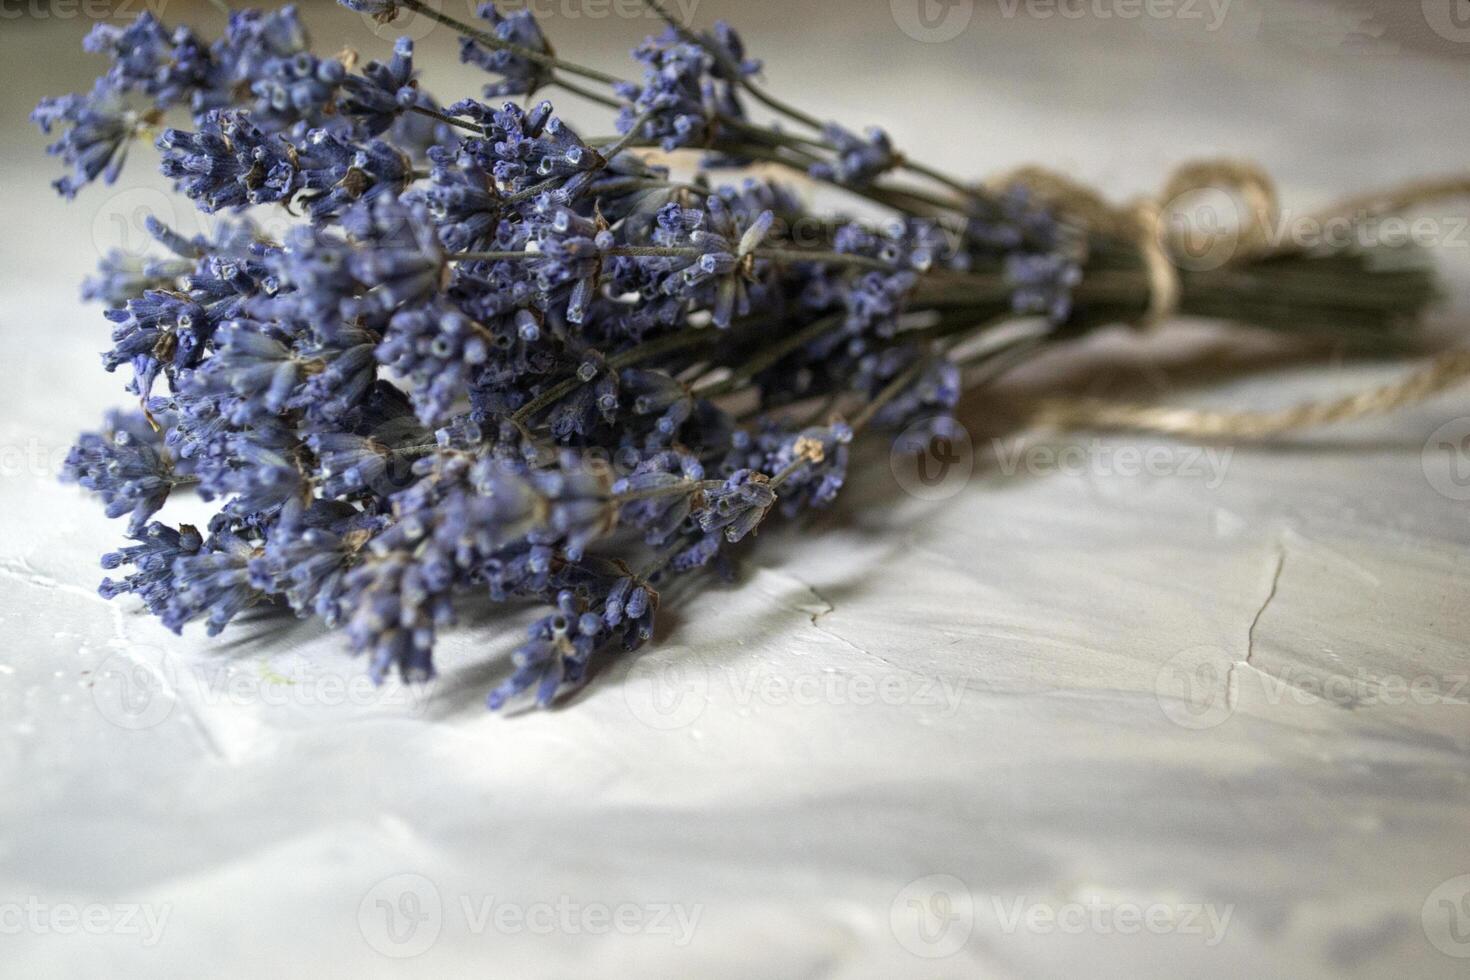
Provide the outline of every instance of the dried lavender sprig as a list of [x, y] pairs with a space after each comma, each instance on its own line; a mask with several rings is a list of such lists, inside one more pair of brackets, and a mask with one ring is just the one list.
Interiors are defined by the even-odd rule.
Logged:
[[365, 13], [391, 18], [395, 8], [401, 6], [442, 24], [489, 48], [504, 51], [517, 57], [544, 67], [561, 70], [597, 82], [610, 85], [620, 83], [620, 79], [604, 72], [559, 58], [553, 55], [512, 43], [458, 20], [419, 0], [366, 0], [359, 2], [343, 1], [344, 5]]
[[[736, 97], [754, 71], [732, 30], [682, 49], [664, 36], [640, 47], [651, 87], [625, 86], [621, 137], [584, 141], [550, 108], [463, 100], [443, 110], [414, 82], [409, 44], [357, 75], [310, 55], [292, 13], [239, 15], [215, 47], [141, 17], [124, 44], [104, 31], [114, 63], [96, 101], [76, 100], [47, 117], [68, 127], [61, 151], [114, 156], [123, 147], [85, 115], [115, 95], [147, 94], [160, 110], [188, 102], [197, 131], [165, 137], [166, 166], [201, 206], [236, 210], [271, 201], [304, 206], [311, 222], [269, 242], [243, 220], [210, 243], [157, 236], [183, 262], [106, 272], [115, 346], [106, 363], [133, 370], [132, 392], [147, 399], [172, 476], [143, 452], [86, 439], [76, 467], [119, 512], [132, 511], [137, 544], [107, 558], [138, 570], [104, 594], [136, 593], [173, 628], [201, 619], [215, 632], [250, 604], [276, 600], [345, 627], [379, 679], [391, 668], [414, 680], [431, 675], [433, 639], [466, 589], [553, 605], [515, 657], [516, 675], [490, 696], [493, 706], [532, 689], [543, 704], [585, 680], [592, 658], [616, 640], [634, 647], [651, 636], [657, 581], [727, 561], [726, 548], [758, 530], [776, 506], [789, 516], [832, 502], [844, 483], [850, 442], [863, 429], [949, 414], [962, 386], [949, 346], [1009, 314], [1038, 314], [1058, 324], [1057, 337], [1147, 306], [1149, 277], [1116, 248], [1080, 284], [1045, 209], [1004, 197], [973, 214], [955, 202], [879, 180], [899, 159], [883, 137], [830, 128], [817, 140], [747, 124]], [[889, 228], [818, 218], [833, 247], [805, 251], [771, 236], [774, 223], [810, 218], [784, 189], [754, 180], [738, 187], [681, 186], [630, 151], [646, 138], [747, 159], [769, 157], [911, 216]], [[143, 522], [185, 481], [222, 503], [205, 536]], [[505, 36], [538, 38], [523, 18], [497, 26], [499, 60], [526, 92], [559, 76]], [[966, 222], [950, 238], [921, 216], [940, 212]], [[388, 0], [354, 0], [349, 6], [386, 14]], [[819, 418], [841, 405], [854, 423]]]
[[[607, 85], [629, 85], [624, 81], [603, 72], [505, 41], [425, 5], [418, 0], [394, 0], [397, 4], [425, 15], [482, 44], [550, 68], [557, 68]], [[822, 131], [826, 124], [770, 94], [735, 66], [731, 66], [724, 51], [684, 26], [655, 0], [642, 0], [679, 35], [710, 52], [713, 57], [726, 63], [726, 71], [742, 88], [768, 107], [817, 131]], [[894, 166], [908, 169], [937, 182], [959, 195], [961, 202], [978, 200], [984, 197], [981, 191], [903, 154], [895, 154]], [[768, 127], [759, 127], [742, 120], [721, 116], [718, 122], [780, 145], [795, 147], [806, 145], [830, 151], [835, 148], [831, 141], [802, 139]], [[929, 196], [919, 191], [893, 189], [884, 200], [892, 206], [894, 201], [909, 197], [936, 208], [966, 210], [964, 205]], [[553, 74], [551, 81], [581, 96], [617, 108], [620, 103], [559, 79]], [[391, 11], [395, 3], [368, 4], [379, 9], [371, 12]], [[819, 161], [812, 157], [802, 169], [806, 173]], [[789, 163], [774, 156], [770, 162]], [[843, 181], [830, 180], [838, 186], [846, 186]]]
[[[829, 125], [776, 97], [754, 82], [747, 74], [735, 71], [734, 75], [743, 89], [753, 97], [778, 113], [819, 132], [826, 131]], [[963, 200], [974, 200], [981, 196], [977, 189], [932, 167], [909, 158], [906, 154], [894, 152], [892, 166], [907, 169], [941, 184], [956, 193]], [[710, 45], [699, 35], [678, 22], [658, 0], [641, 0], [672, 28], [692, 43], [700, 44], [718, 58], [724, 58], [724, 52], [714, 45]], [[794, 144], [804, 144], [830, 151], [836, 148], [831, 140], [816, 140], [790, 136], [773, 131], [768, 134], [778, 138], [785, 136]]]

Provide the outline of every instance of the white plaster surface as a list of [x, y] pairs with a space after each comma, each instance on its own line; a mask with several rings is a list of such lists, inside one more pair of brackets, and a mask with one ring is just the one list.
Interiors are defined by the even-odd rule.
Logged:
[[[1470, 608], [1470, 459], [1430, 438], [1443, 423], [1470, 416], [1470, 394], [1448, 395], [1391, 418], [1207, 456], [1162, 439], [1035, 436], [994, 446], [1007, 395], [1070, 384], [1202, 404], [1281, 405], [1392, 378], [1394, 366], [1308, 366], [1259, 343], [1233, 354], [1229, 332], [1188, 325], [1144, 341], [1117, 332], [1019, 375], [966, 414], [979, 455], [973, 476], [940, 502], [902, 492], [881, 445], [864, 450], [843, 506], [803, 528], [772, 529], [743, 557], [739, 582], [676, 597], [650, 651], [608, 668], [564, 710], [499, 718], [482, 708], [527, 615], [472, 615], [441, 644], [442, 679], [428, 692], [367, 688], [338, 641], [313, 625], [257, 618], [215, 640], [169, 634], [130, 605], [98, 599], [96, 556], [121, 530], [53, 474], [68, 441], [121, 395], [95, 364], [107, 327], [75, 298], [75, 281], [158, 194], [141, 152], [121, 185], [65, 206], [44, 188], [53, 171], [20, 118], [39, 95], [83, 86], [88, 65], [72, 53], [86, 20], [29, 17], [0, 25], [6, 116], [0, 227], [0, 465], [0, 976], [987, 977], [1463, 977], [1470, 973]], [[1339, 191], [1462, 166], [1470, 156], [1469, 62], [1323, 27], [1324, 4], [1241, 5], [1217, 33], [1163, 21], [1042, 20], [983, 10], [957, 40], [920, 45], [896, 30], [886, 3], [709, 3], [698, 16], [737, 18], [777, 87], [839, 118], [889, 125], [901, 146], [929, 146], [947, 168], [978, 174], [1038, 158], [1130, 193], [1148, 189], [1180, 158], [1219, 150], [1259, 158], [1280, 173], [1288, 200], [1308, 207]], [[612, 65], [646, 25], [561, 17], [562, 49]], [[441, 94], [474, 84], [440, 33], [420, 43]], [[321, 5], [311, 11], [320, 44], [373, 48], [370, 34]], [[1119, 473], [1130, 447], [1153, 451], [1154, 474]], [[180, 2], [166, 15], [214, 17]], [[1451, 273], [1470, 252], [1445, 249]]]

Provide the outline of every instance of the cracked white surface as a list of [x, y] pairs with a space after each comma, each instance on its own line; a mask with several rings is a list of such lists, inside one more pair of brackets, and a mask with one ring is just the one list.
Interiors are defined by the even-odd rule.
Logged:
[[[116, 396], [94, 361], [105, 327], [71, 298], [107, 195], [65, 209], [43, 189], [51, 173], [30, 137], [3, 148], [0, 329], [10, 359], [0, 421], [0, 786], [0, 974], [422, 976], [885, 977], [1465, 976], [1452, 924], [1469, 931], [1470, 741], [1470, 509], [1438, 492], [1459, 460], [1423, 449], [1442, 421], [1470, 414], [1470, 396], [1447, 396], [1392, 418], [1262, 446], [1234, 446], [1222, 474], [1104, 476], [1099, 460], [1125, 446], [1158, 447], [1183, 471], [1183, 449], [1152, 439], [1030, 437], [1022, 447], [1086, 447], [1084, 472], [1006, 473], [990, 440], [999, 399], [974, 404], [965, 419], [981, 452], [974, 475], [950, 500], [927, 504], [898, 489], [882, 445], [865, 450], [843, 506], [802, 529], [769, 529], [745, 558], [739, 583], [675, 596], [653, 649], [608, 668], [563, 711], [496, 718], [482, 708], [527, 615], [472, 615], [444, 641], [441, 680], [428, 692], [368, 688], [337, 640], [314, 625], [255, 618], [215, 641], [166, 633], [131, 606], [98, 599], [96, 556], [120, 528], [50, 474], [62, 448]], [[1180, 156], [1221, 149], [1265, 159], [1307, 204], [1335, 189], [1464, 165], [1470, 132], [1444, 93], [1464, 90], [1466, 63], [1226, 40], [1187, 41], [1123, 24], [1044, 25], [982, 18], [954, 45], [914, 45], [895, 33], [883, 5], [792, 5], [781, 22], [711, 1], [699, 17], [734, 16], [780, 86], [845, 117], [891, 125], [901, 145], [935, 144], [934, 121], [962, 108], [974, 126], [936, 141], [951, 168], [979, 174], [1035, 156], [1133, 192], [1151, 185]], [[1279, 404], [1384, 379], [1391, 371], [1362, 365], [1314, 371], [1256, 352], [1266, 376], [1219, 381], [1223, 335], [1193, 328], [1144, 342], [1117, 334], [1014, 379], [1018, 389], [1074, 377], [1204, 404]], [[10, 109], [83, 83], [85, 67], [68, 59], [79, 25], [55, 20], [6, 25], [0, 56], [35, 68], [7, 97]], [[829, 64], [790, 55], [791, 39], [821, 32]], [[922, 120], [895, 94], [900, 74], [930, 94]], [[108, 928], [65, 932], [65, 909], [92, 907]], [[549, 933], [509, 922], [570, 907]], [[563, 49], [607, 47], [583, 22]], [[474, 84], [468, 72], [435, 61], [430, 77]], [[628, 933], [594, 927], [600, 911], [627, 916]], [[622, 48], [644, 25], [607, 22]], [[1163, 925], [1128, 931], [1133, 912]], [[447, 60], [447, 38], [419, 45]], [[355, 21], [344, 40], [369, 49]]]

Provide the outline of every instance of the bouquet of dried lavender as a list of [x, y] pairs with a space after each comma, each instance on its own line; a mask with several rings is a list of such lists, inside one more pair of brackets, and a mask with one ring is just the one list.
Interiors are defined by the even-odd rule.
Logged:
[[[430, 678], [435, 637], [463, 596], [547, 604], [490, 705], [533, 694], [543, 706], [583, 681], [599, 653], [648, 641], [664, 582], [714, 565], [776, 512], [791, 516], [829, 504], [843, 487], [851, 440], [874, 427], [944, 432], [972, 365], [991, 367], [1105, 324], [1179, 312], [1376, 340], [1412, 319], [1431, 295], [1425, 272], [1363, 252], [1263, 252], [1218, 269], [1161, 268], [1148, 236], [1116, 214], [1093, 217], [1019, 181], [995, 192], [959, 182], [898, 151], [882, 132], [824, 123], [766, 93], [737, 33], [723, 23], [702, 34], [674, 24], [636, 49], [640, 75], [629, 82], [558, 58], [530, 13], [480, 8], [481, 24], [463, 24], [413, 0], [342, 0], [345, 6], [388, 22], [403, 7], [443, 21], [461, 34], [461, 57], [492, 75], [482, 95], [443, 105], [418, 84], [407, 38], [382, 62], [313, 55], [294, 10], [232, 13], [224, 38], [211, 43], [145, 14], [127, 28], [96, 27], [86, 46], [111, 60], [92, 92], [44, 101], [34, 115], [72, 171], [55, 185], [68, 198], [99, 177], [112, 181], [134, 140], [154, 138], [165, 173], [202, 211], [234, 215], [208, 237], [187, 238], [153, 221], [157, 258], [109, 257], [86, 287], [113, 325], [106, 370], [125, 369], [140, 409], [111, 415], [103, 433], [84, 435], [67, 460], [68, 477], [101, 496], [111, 517], [127, 516], [131, 543], [104, 557], [104, 596], [136, 595], [173, 630], [202, 619], [212, 635], [253, 605], [272, 601], [340, 627], [377, 677]], [[879, 221], [814, 213], [786, 186], [740, 173], [759, 162], [850, 191]], [[618, 110], [617, 135], [587, 139], [532, 94], [553, 89]], [[220, 505], [205, 531], [152, 520], [175, 491], [187, 489]], [[268, 237], [248, 212], [273, 206], [294, 216], [286, 232]], [[1031, 331], [995, 332], [1016, 318], [1031, 318]], [[759, 122], [747, 111], [757, 103], [779, 122]]]

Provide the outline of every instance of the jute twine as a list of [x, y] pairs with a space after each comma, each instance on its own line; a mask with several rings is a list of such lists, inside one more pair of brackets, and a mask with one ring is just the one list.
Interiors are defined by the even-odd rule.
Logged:
[[[1070, 222], [1103, 235], [1133, 242], [1140, 252], [1149, 281], [1149, 305], [1137, 325], [1152, 329], [1177, 314], [1183, 291], [1178, 257], [1189, 243], [1166, 221], [1169, 204], [1188, 193], [1213, 189], [1233, 194], [1245, 207], [1232, 262], [1245, 262], [1272, 251], [1271, 233], [1279, 217], [1279, 198], [1273, 181], [1261, 167], [1246, 161], [1218, 159], [1190, 162], [1175, 170], [1158, 195], [1114, 206], [1092, 188], [1065, 175], [1035, 165], [1016, 169], [990, 183], [999, 187], [1021, 186]], [[1121, 429], [1203, 439], [1269, 437], [1303, 429], [1385, 414], [1420, 402], [1470, 381], [1470, 350], [1444, 352], [1399, 382], [1329, 402], [1309, 403], [1274, 412], [1222, 412], [1084, 398], [1055, 398], [1035, 402], [1029, 420], [1035, 426], [1065, 429]], [[1417, 181], [1384, 191], [1348, 198], [1318, 213], [1317, 221], [1377, 218], [1428, 203], [1470, 195], [1470, 176]]]
[[1197, 410], [1157, 405], [1122, 403], [1103, 399], [1077, 398], [1045, 399], [1034, 404], [1028, 420], [1036, 426], [1063, 429], [1102, 428], [1152, 432], [1200, 439], [1241, 438], [1260, 439], [1309, 428], [1386, 414], [1419, 403], [1470, 380], [1470, 352], [1458, 351], [1443, 354], [1398, 382], [1333, 401], [1309, 403], [1274, 412], [1226, 412]]

